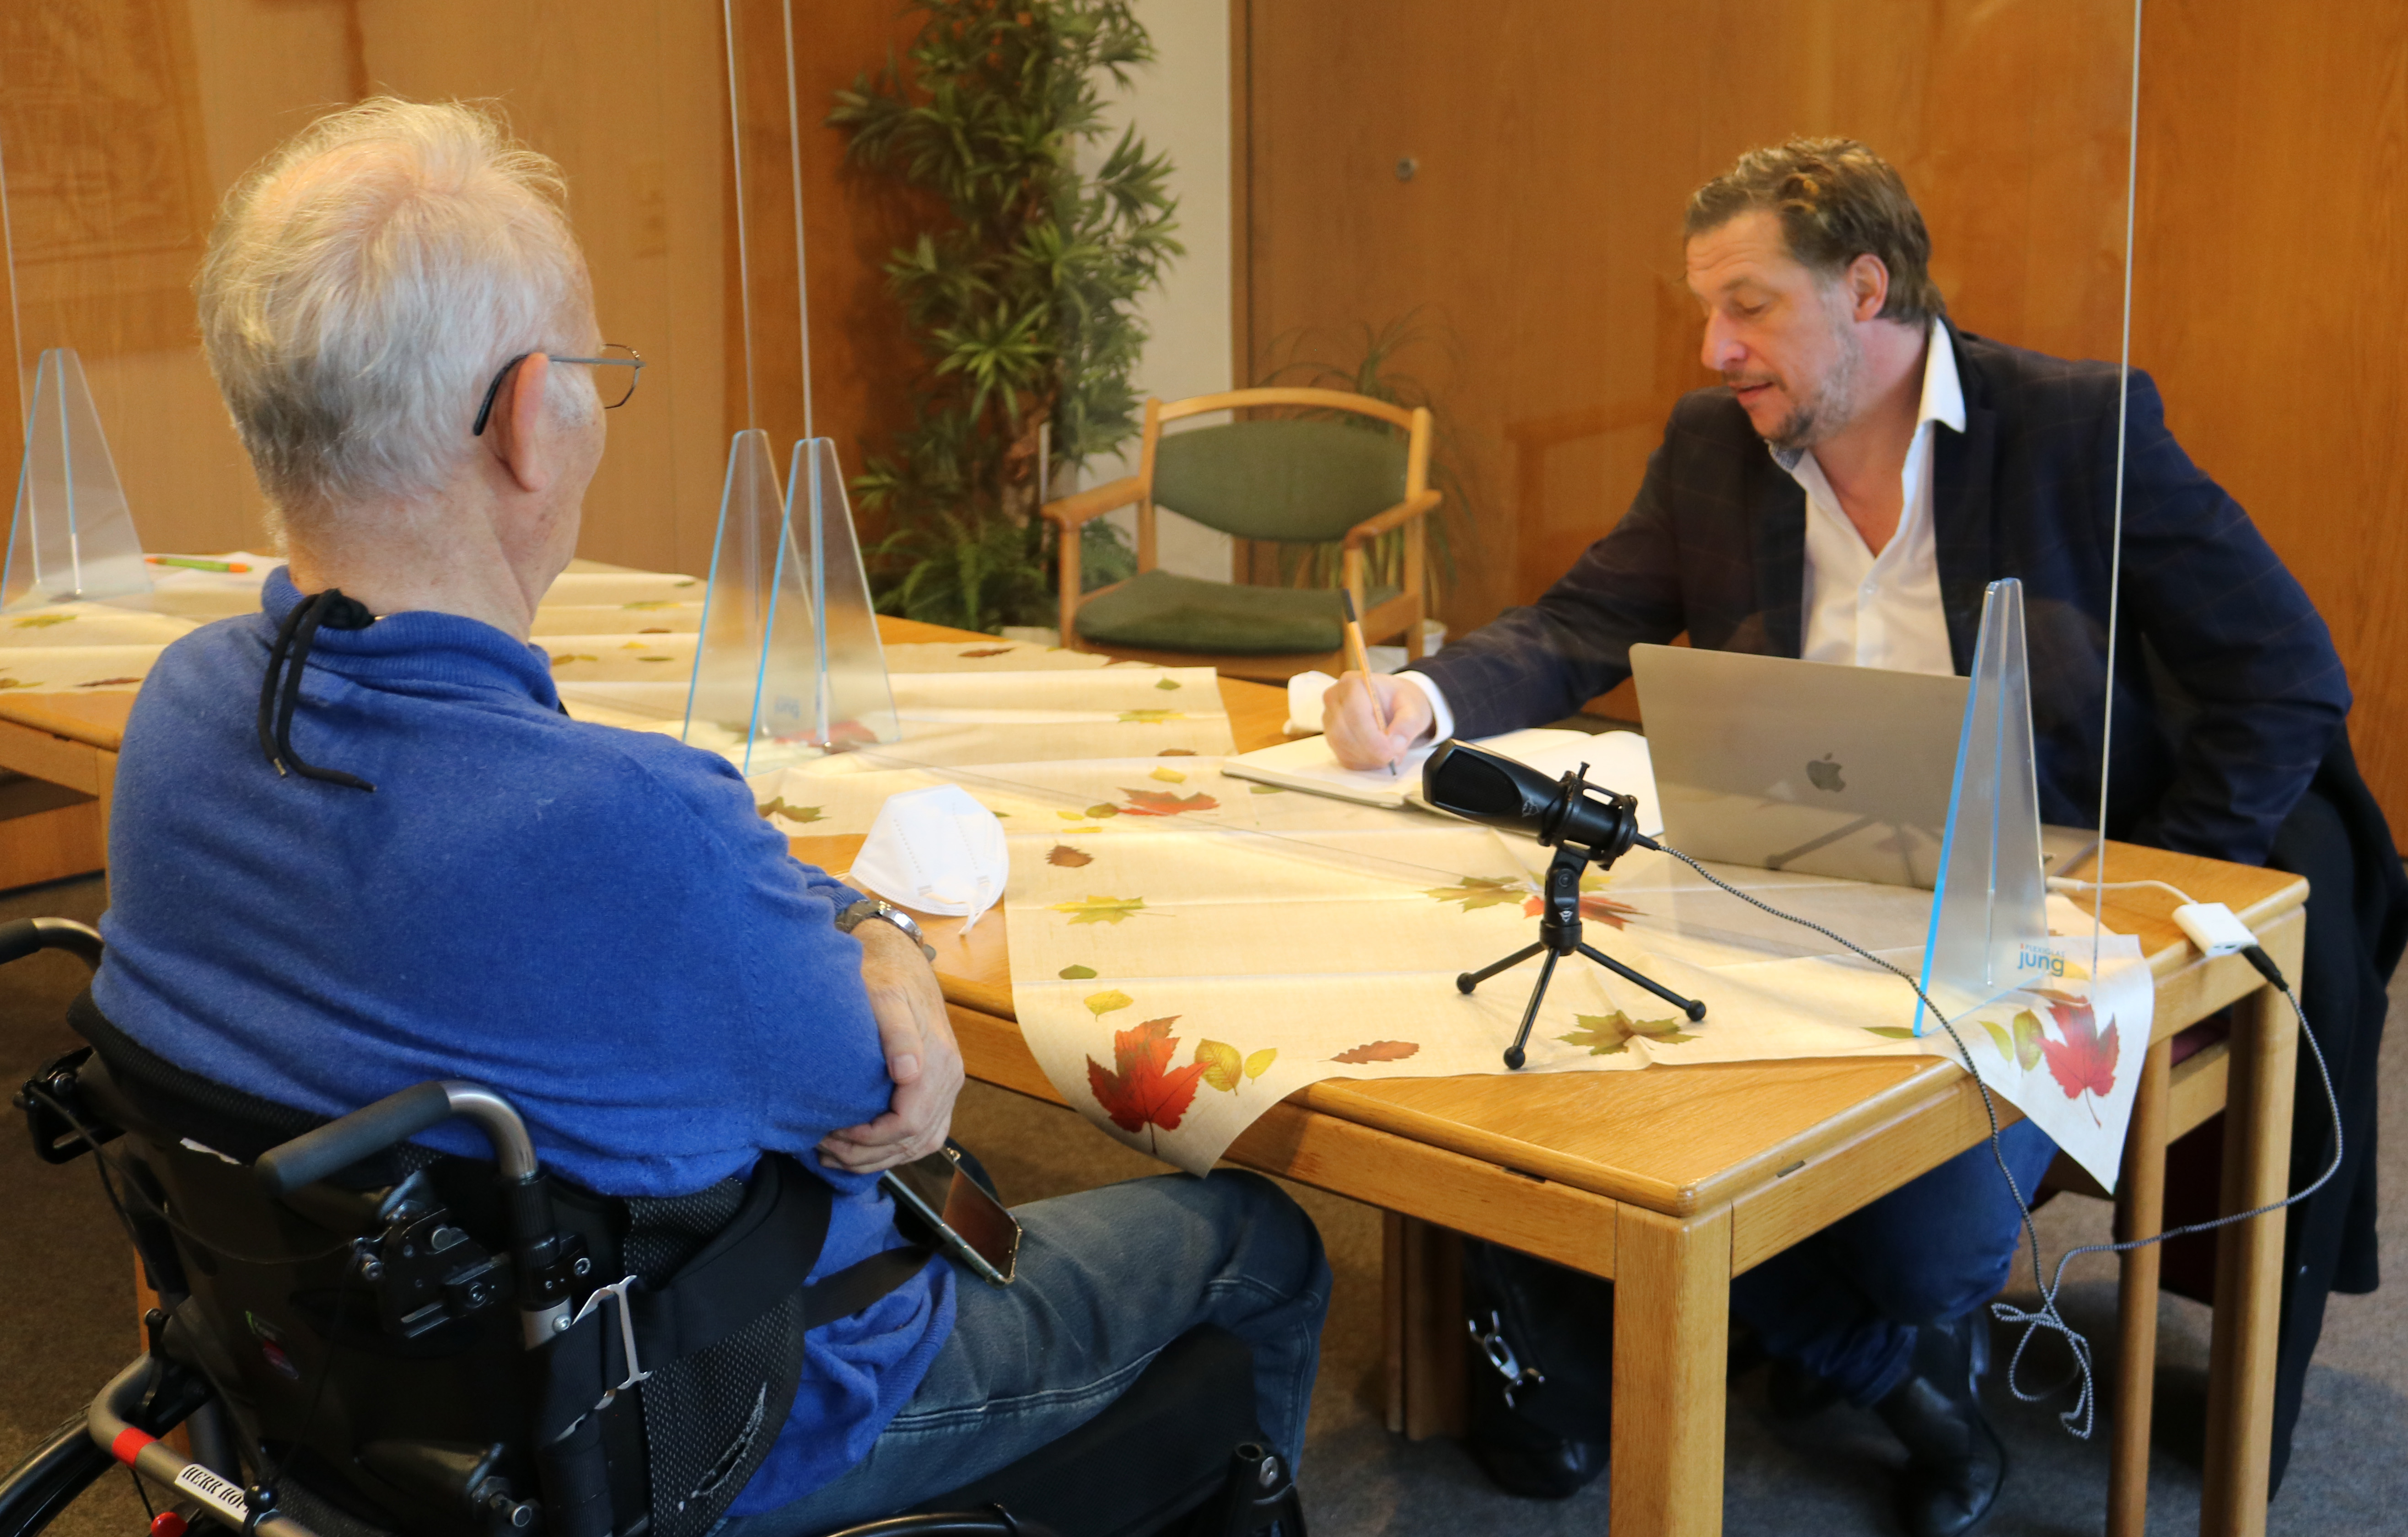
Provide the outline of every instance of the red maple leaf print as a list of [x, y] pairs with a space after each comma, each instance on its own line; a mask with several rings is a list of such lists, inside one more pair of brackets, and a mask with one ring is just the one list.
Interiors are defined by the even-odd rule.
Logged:
[[1208, 1064], [1202, 1060], [1173, 1070], [1169, 1066], [1178, 1042], [1168, 1030], [1178, 1016], [1168, 1016], [1144, 1022], [1114, 1035], [1115, 1070], [1109, 1071], [1090, 1056], [1086, 1061], [1091, 1090], [1114, 1124], [1132, 1134], [1150, 1126], [1174, 1131], [1196, 1097], [1199, 1079]]
[[2090, 1002], [2054, 991], [2043, 991], [2040, 996], [2048, 1000], [2054, 1021], [2064, 1039], [2061, 1042], [2042, 1037], [2041, 1049], [2053, 1077], [2070, 1099], [2078, 1099], [2085, 1091], [2103, 1099], [2114, 1092], [2119, 1043], [2113, 1020], [2099, 1027]]
[[1219, 803], [1215, 797], [1201, 792], [1182, 797], [1166, 792], [1123, 787], [1122, 791], [1130, 803], [1122, 809], [1126, 814], [1137, 815], [1165, 816], [1217, 809]]

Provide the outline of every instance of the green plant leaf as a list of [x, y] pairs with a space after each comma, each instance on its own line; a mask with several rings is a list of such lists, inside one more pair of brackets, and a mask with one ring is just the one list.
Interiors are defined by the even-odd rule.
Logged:
[[1864, 1027], [1869, 1033], [1893, 1040], [1913, 1040], [1917, 1038], [1913, 1028], [1901, 1027]]
[[1091, 980], [1098, 975], [1097, 971], [1090, 967], [1075, 964], [1062, 969], [1057, 975], [1067, 980]]
[[1165, 677], [1157, 682], [1154, 686], [1158, 690], [1168, 691], [1175, 691], [1180, 689], [1183, 686], [1177, 681]]
[[771, 801], [757, 808], [759, 814], [766, 818], [775, 816], [796, 823], [808, 824], [823, 819], [824, 809], [816, 806], [793, 806], [780, 797], [774, 797]]

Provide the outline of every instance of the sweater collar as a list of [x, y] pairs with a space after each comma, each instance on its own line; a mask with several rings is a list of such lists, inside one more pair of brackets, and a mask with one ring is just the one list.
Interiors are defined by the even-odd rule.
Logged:
[[[480, 621], [441, 611], [421, 610], [384, 615], [362, 630], [320, 629], [308, 656], [310, 668], [323, 668], [354, 682], [388, 686], [421, 682], [491, 688], [527, 697], [547, 711], [557, 711], [560, 702], [546, 652]], [[272, 640], [278, 628], [304, 598], [283, 565], [269, 573], [261, 591], [265, 640]]]

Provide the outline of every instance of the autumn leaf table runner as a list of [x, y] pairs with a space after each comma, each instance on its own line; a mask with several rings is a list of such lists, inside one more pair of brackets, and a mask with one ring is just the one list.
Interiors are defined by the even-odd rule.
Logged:
[[[1031, 1051], [1061, 1096], [1116, 1139], [1200, 1173], [1259, 1113], [1318, 1079], [1498, 1073], [1538, 970], [1534, 960], [1462, 996], [1454, 980], [1536, 939], [1538, 845], [1431, 813], [1365, 807], [1225, 777], [1215, 758], [1178, 755], [945, 768], [910, 765], [873, 749], [755, 782], [761, 803], [801, 817], [794, 832], [864, 833], [886, 795], [952, 778], [1001, 817], [1012, 855], [1005, 902], [1014, 1007]], [[1662, 855], [1638, 850], [1584, 886], [1588, 942], [1710, 1008], [1694, 1025], [1644, 991], [1583, 960], [1560, 964], [1528, 1048], [1528, 1072], [1621, 1071], [1669, 1062], [1956, 1053], [1946, 1035], [1914, 1037], [1911, 989], [1804, 929], [1744, 906]], [[2107, 945], [2106, 989], [2088, 981], [2089, 940], [2067, 945], [2050, 994], [2007, 998], [1959, 1027], [1983, 1076], [2112, 1181], [2154, 995], [2135, 941]], [[1743, 890], [1838, 930], [1912, 973], [1918, 968], [1929, 913], [1928, 893], [1734, 867], [1716, 869]]]
[[[1528, 994], [1535, 960], [1462, 997], [1453, 979], [1536, 938], [1535, 844], [1426, 813], [1368, 808], [1223, 777], [1218, 764], [1234, 747], [1213, 671], [1111, 663], [1105, 657], [983, 638], [887, 646], [904, 740], [756, 783], [757, 801], [796, 831], [866, 833], [886, 794], [953, 779], [1003, 817], [1013, 857], [1005, 902], [1015, 1005], [1030, 1047], [1063, 1097], [1120, 1140], [1201, 1171], [1263, 1109], [1320, 1078], [1494, 1074]], [[1589, 878], [1588, 941], [1711, 1009], [1694, 1026], [1649, 995], [1584, 961], [1562, 964], [1530, 1044], [1528, 1072], [1630, 1070], [1656, 1063], [1955, 1052], [1946, 1036], [1916, 1037], [1906, 986], [1799, 928], [1742, 906], [1661, 855], [1640, 851]], [[1978, 1071], [2103, 1181], [2112, 1184], [2148, 1032], [2152, 988], [2134, 942], [2110, 935], [2095, 958], [2089, 940], [2057, 941], [2050, 986], [1986, 1008], [1960, 1027]], [[686, 575], [584, 567], [559, 578], [534, 624], [568, 706], [580, 718], [658, 731], [680, 727], [703, 587]], [[162, 567], [153, 594], [0, 617], [0, 692], [121, 692], [135, 689], [166, 643], [212, 619], [256, 610], [259, 586], [277, 557], [236, 553], [243, 573]], [[1734, 868], [1720, 871], [1746, 890], [1828, 925], [1912, 972], [1919, 962], [1929, 902], [1926, 894]]]

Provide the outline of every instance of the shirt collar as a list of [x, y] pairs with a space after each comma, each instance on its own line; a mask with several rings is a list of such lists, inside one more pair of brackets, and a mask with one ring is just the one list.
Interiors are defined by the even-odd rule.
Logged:
[[[1961, 381], [1955, 358], [1951, 333], [1944, 320], [1935, 316], [1929, 323], [1925, 371], [1916, 424], [1918, 434], [1926, 424], [1936, 422], [1960, 434], [1965, 430], [1967, 417]], [[1767, 444], [1768, 452], [1784, 470], [1794, 473], [1809, 451], [1803, 449], [1781, 451]]]
[[[413, 682], [494, 688], [523, 694], [549, 711], [559, 707], [547, 654], [482, 622], [436, 610], [407, 610], [380, 617], [363, 630], [319, 629], [307, 664], [361, 682], [404, 684]], [[279, 566], [267, 575], [262, 589], [263, 639], [270, 639], [304, 596], [290, 578], [288, 567]]]

